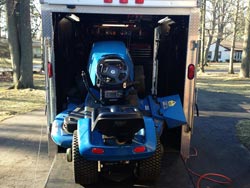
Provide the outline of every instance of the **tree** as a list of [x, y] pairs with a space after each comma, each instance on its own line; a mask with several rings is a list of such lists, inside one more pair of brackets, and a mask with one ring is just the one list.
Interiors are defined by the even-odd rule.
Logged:
[[31, 18], [31, 32], [32, 38], [38, 38], [36, 39], [40, 38], [41, 30], [41, 14], [38, 8], [36, 3], [32, 0], [30, 4]]
[[228, 36], [228, 35], [232, 33], [227, 33], [225, 30], [228, 23], [231, 23], [232, 19], [231, 21], [232, 15], [230, 9], [232, 8], [231, 5], [231, 0], [219, 0], [218, 2], [217, 15], [218, 13], [217, 22], [217, 37], [216, 41], [215, 52], [214, 56], [213, 61], [218, 61], [219, 57], [218, 56], [219, 52], [219, 48], [221, 41], [222, 41], [225, 34]]
[[[0, 17], [1, 17], [3, 9], [2, 5], [0, 3]], [[2, 36], [1, 32], [2, 30], [2, 24], [0, 20], [0, 39]]]
[[[0, 17], [2, 18], [5, 13], [4, 6], [4, 2], [0, 0]], [[2, 37], [3, 33], [2, 35], [2, 30], [5, 30], [6, 28], [1, 19], [0, 24], [0, 37]]]
[[240, 72], [240, 77], [244, 77], [244, 78], [248, 77], [249, 79], [250, 65], [250, 0], [248, 0], [248, 4], [246, 20], [245, 26], [244, 37], [243, 49], [242, 60]]
[[11, 57], [13, 72], [13, 77], [14, 87], [18, 89], [23, 88], [34, 88], [33, 82], [33, 78], [32, 49], [31, 28], [30, 21], [30, 0], [6, 0], [7, 25], [8, 29], [8, 38]]
[[239, 14], [240, 4], [240, 0], [238, 0], [236, 1], [235, 12], [233, 26], [233, 33], [231, 46], [230, 57], [229, 64], [229, 68], [228, 73], [230, 74], [234, 74], [233, 64], [234, 58], [234, 53], [235, 43], [237, 30], [237, 26]]
[[201, 11], [200, 28], [200, 58], [199, 62], [201, 69], [202, 72], [204, 72], [204, 58], [205, 58], [204, 54], [205, 44], [204, 46], [205, 42], [205, 24], [206, 8], [206, 0], [202, 0], [201, 3], [202, 1]]
[[204, 57], [205, 57], [204, 61], [204, 65], [207, 64], [209, 49], [213, 39], [215, 31], [217, 15], [216, 13], [217, 13], [218, 4], [218, 0], [209, 0], [208, 3], [207, 8], [207, 12], [209, 13], [206, 19], [206, 25], [207, 37], [207, 41], [205, 49], [205, 53]]

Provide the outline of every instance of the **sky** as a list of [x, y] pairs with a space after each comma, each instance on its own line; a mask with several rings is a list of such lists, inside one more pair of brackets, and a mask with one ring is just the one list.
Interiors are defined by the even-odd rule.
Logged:
[[[40, 5], [40, 1], [38, 0], [33, 0], [35, 5], [39, 11], [41, 11]], [[41, 13], [42, 12], [40, 12], [40, 13]]]

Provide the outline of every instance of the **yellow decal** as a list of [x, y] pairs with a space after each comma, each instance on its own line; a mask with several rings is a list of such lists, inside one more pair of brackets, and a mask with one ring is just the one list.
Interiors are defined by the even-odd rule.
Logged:
[[176, 102], [177, 101], [171, 100], [169, 101], [168, 102], [168, 106], [171, 107], [175, 106]]

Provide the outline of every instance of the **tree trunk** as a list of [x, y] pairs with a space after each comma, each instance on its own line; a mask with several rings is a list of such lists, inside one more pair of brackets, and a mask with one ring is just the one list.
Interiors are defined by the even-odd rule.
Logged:
[[213, 37], [213, 35], [209, 35], [207, 43], [205, 50], [205, 64], [204, 65], [208, 64], [207, 63], [209, 50]]
[[230, 54], [230, 58], [229, 65], [228, 74], [234, 74], [234, 69], [233, 65], [234, 59], [234, 55], [235, 41], [235, 37], [233, 37], [232, 42]]
[[20, 36], [21, 56], [20, 62], [21, 64], [21, 75], [19, 79], [19, 83], [18, 88], [33, 88], [33, 67], [32, 46], [31, 32], [30, 17], [30, 0], [21, 0], [20, 2], [19, 23], [20, 31], [19, 36]]
[[34, 87], [33, 84], [33, 80], [32, 47], [31, 31], [30, 20], [30, 0], [19, 0], [19, 3], [15, 0], [7, 0], [6, 3], [7, 20], [8, 32], [8, 38], [11, 57], [13, 72], [13, 81], [14, 87], [18, 89], [21, 88], [30, 88]]
[[201, 72], [205, 72], [204, 68], [205, 52], [204, 54], [205, 44], [205, 23], [206, 7], [206, 0], [203, 0], [202, 3], [203, 4], [201, 10], [201, 25], [200, 23], [201, 31], [200, 35], [201, 40], [200, 53], [200, 62]]
[[[211, 43], [213, 39], [216, 25], [216, 17], [217, 13], [218, 1], [216, 0], [211, 0], [213, 1], [209, 1], [212, 7], [209, 10], [208, 8], [208, 12], [210, 12], [211, 16], [211, 24], [209, 28], [208, 30], [207, 28], [207, 33], [208, 37], [206, 45], [204, 52], [204, 56], [203, 69], [204, 71], [204, 66], [208, 65], [207, 64], [208, 59], [208, 55]], [[204, 4], [206, 5], [205, 2]]]
[[17, 85], [18, 81], [20, 77], [20, 50], [18, 33], [17, 26], [16, 7], [16, 5], [15, 0], [10, 0], [6, 1], [7, 24], [8, 30], [8, 39], [10, 51], [11, 60], [12, 64], [13, 74], [13, 79], [14, 85]]
[[234, 54], [235, 42], [236, 38], [237, 26], [238, 19], [239, 5], [239, 0], [237, 0], [236, 10], [235, 11], [234, 22], [233, 35], [230, 54], [229, 68], [228, 73], [230, 74], [234, 74], [234, 69], [233, 65], [234, 59]]
[[213, 4], [212, 19], [211, 25], [211, 29], [209, 30], [208, 31], [208, 36], [207, 43], [205, 51], [205, 63], [207, 64], [209, 50], [213, 39], [215, 30], [216, 22], [216, 14], [217, 6], [218, 2], [216, 1], [214, 1]]
[[[2, 36], [2, 31], [1, 33], [2, 29], [2, 22], [0, 22], [0, 39]], [[2, 7], [0, 3], [0, 19], [2, 15]]]
[[217, 16], [218, 14], [217, 25], [218, 25], [217, 27], [218, 33], [216, 42], [214, 58], [213, 61], [218, 62], [219, 60], [219, 48], [222, 40], [226, 37], [225, 33], [225, 29], [231, 17], [231, 12], [230, 14], [229, 8], [231, 4], [230, 1], [220, 0], [218, 2], [218, 7], [217, 12], [218, 10]]
[[214, 55], [213, 61], [216, 62], [220, 61], [219, 60], [218, 56], [219, 52], [219, 48], [221, 41], [221, 40], [219, 36], [216, 41], [216, 43]]
[[250, 0], [248, 0], [248, 5], [247, 16], [245, 26], [243, 49], [242, 60], [240, 72], [240, 77], [244, 77], [244, 78], [248, 77], [249, 79], [250, 65]]

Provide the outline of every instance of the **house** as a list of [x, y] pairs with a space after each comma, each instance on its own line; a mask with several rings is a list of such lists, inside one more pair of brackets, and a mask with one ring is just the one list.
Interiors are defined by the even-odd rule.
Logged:
[[[219, 47], [218, 60], [220, 62], [229, 62], [230, 57], [231, 45], [231, 41], [222, 41]], [[235, 43], [234, 56], [234, 61], [239, 62], [241, 62], [242, 58], [243, 44], [243, 42], [237, 42]], [[215, 52], [215, 48], [216, 44], [215, 42], [210, 45], [210, 46], [208, 54], [208, 61], [212, 61], [214, 57]]]
[[[3, 38], [0, 38], [0, 57], [10, 58], [10, 55], [8, 43], [7, 39]], [[41, 42], [37, 40], [33, 40], [32, 44], [33, 56], [35, 58], [41, 58]]]
[[36, 58], [41, 58], [42, 53], [41, 52], [41, 42], [39, 41], [33, 40], [32, 46], [33, 48], [33, 57]]

